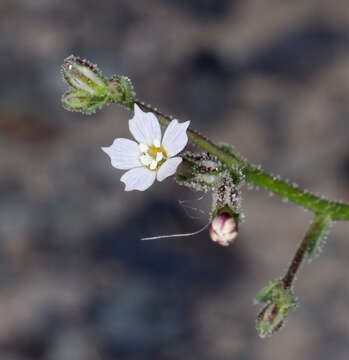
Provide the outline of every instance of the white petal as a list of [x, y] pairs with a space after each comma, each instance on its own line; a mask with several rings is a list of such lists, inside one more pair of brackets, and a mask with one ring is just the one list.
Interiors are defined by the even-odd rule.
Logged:
[[166, 178], [174, 174], [175, 173], [177, 168], [182, 161], [182, 158], [180, 157], [175, 157], [170, 159], [169, 159], [164, 162], [159, 169], [157, 173], [157, 180], [161, 182], [162, 181]]
[[141, 143], [140, 142], [139, 147], [140, 151], [143, 153], [147, 152], [148, 148], [149, 148], [148, 145]]
[[135, 190], [144, 191], [152, 185], [155, 180], [156, 172], [150, 170], [144, 167], [138, 167], [140, 168], [135, 168], [128, 171], [121, 177], [120, 181], [125, 182], [125, 191], [130, 191]]
[[153, 141], [153, 144], [154, 146], [159, 148], [161, 144], [161, 142], [159, 138], [155, 138]]
[[158, 120], [154, 114], [149, 112], [147, 113], [143, 112], [135, 103], [134, 108], [134, 116], [129, 122], [129, 127], [130, 131], [136, 140], [140, 143], [147, 144], [145, 145], [152, 146], [154, 139], [161, 139], [161, 130], [160, 125]]
[[110, 156], [111, 162], [113, 167], [124, 170], [130, 169], [136, 167], [142, 166], [139, 160], [140, 152], [137, 142], [127, 139], [121, 138], [117, 138], [110, 147], [102, 147], [101, 149]]
[[188, 127], [189, 127], [190, 121], [187, 121], [179, 124], [177, 120], [172, 120], [165, 131], [163, 139], [162, 144], [167, 153], [168, 156], [171, 157], [179, 153], [186, 145], [188, 141], [188, 137], [186, 132]]

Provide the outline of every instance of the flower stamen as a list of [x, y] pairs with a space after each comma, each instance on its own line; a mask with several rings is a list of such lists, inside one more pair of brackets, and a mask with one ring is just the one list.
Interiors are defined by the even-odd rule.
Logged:
[[161, 145], [160, 141], [156, 138], [153, 142], [153, 145], [149, 146], [145, 144], [141, 143], [139, 144], [139, 148], [141, 152], [140, 158], [139, 158], [141, 163], [150, 170], [153, 171], [157, 171], [160, 167], [166, 160], [167, 159], [167, 155], [165, 150]]

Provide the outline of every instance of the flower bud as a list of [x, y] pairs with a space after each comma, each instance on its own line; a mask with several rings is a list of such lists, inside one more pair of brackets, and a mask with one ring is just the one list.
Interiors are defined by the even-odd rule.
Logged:
[[272, 335], [280, 329], [282, 328], [283, 324], [288, 312], [286, 308], [281, 307], [274, 303], [268, 303], [262, 310], [259, 314], [256, 321], [256, 328], [258, 333], [261, 338]]
[[210, 236], [213, 241], [223, 246], [227, 246], [234, 241], [237, 236], [238, 230], [236, 219], [228, 213], [221, 213], [223, 214], [216, 215], [212, 221], [210, 227]]
[[111, 100], [114, 102], [127, 107], [132, 108], [136, 94], [135, 94], [131, 80], [125, 76], [113, 76], [109, 81], [108, 88], [109, 86], [110, 96]]
[[76, 111], [85, 113], [89, 114], [93, 112], [100, 107], [105, 104], [105, 99], [103, 98], [92, 97], [90, 94], [82, 90], [73, 90], [65, 93], [62, 98], [62, 103], [65, 109], [72, 111]]
[[135, 99], [135, 93], [131, 82], [126, 76], [114, 76], [108, 80], [102, 76], [96, 65], [72, 55], [66, 59], [62, 67], [62, 72], [65, 80], [75, 91], [68, 92], [63, 97], [63, 104], [65, 108], [69, 110], [78, 111], [86, 113], [90, 113], [108, 103], [116, 103], [132, 109]]
[[62, 72], [65, 79], [70, 86], [78, 90], [84, 91], [91, 96], [95, 96], [99, 97], [104, 96], [108, 93], [108, 84], [107, 80], [103, 77], [96, 66], [91, 64], [87, 61], [81, 59], [72, 55], [67, 58], [64, 63], [62, 67]]
[[289, 310], [296, 308], [296, 298], [293, 293], [292, 290], [284, 285], [283, 280], [275, 280], [260, 291], [255, 300], [255, 304], [264, 303], [266, 304], [257, 317], [256, 326], [257, 331], [261, 338], [262, 337], [271, 336], [280, 329], [281, 329], [288, 314]]

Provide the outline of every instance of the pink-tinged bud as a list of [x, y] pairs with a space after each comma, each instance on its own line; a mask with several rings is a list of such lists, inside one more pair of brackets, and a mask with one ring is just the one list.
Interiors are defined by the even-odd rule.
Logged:
[[238, 228], [237, 223], [235, 218], [227, 213], [223, 213], [215, 216], [210, 226], [210, 236], [213, 241], [223, 246], [227, 246], [234, 241], [237, 236], [238, 232]]

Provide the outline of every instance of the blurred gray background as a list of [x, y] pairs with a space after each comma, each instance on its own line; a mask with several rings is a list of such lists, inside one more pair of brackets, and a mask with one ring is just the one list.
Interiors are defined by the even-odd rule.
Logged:
[[347, 359], [349, 352], [349, 292], [348, 275], [349, 225], [337, 223], [321, 257], [304, 267], [296, 285], [296, 293], [302, 306], [290, 316], [285, 328], [271, 339], [259, 340], [253, 327], [258, 308], [252, 305], [253, 296], [269, 281], [283, 274], [311, 218], [310, 214], [265, 192], [243, 189], [245, 220], [234, 246], [222, 248], [210, 241], [207, 232], [190, 238], [141, 242], [141, 236], [196, 231], [207, 221], [207, 215], [183, 207], [178, 200], [208, 213], [211, 198], [180, 187], [172, 180], [156, 184], [149, 191], [125, 193], [119, 180], [121, 172], [111, 167], [109, 159], [99, 148], [111, 144], [115, 137], [129, 137], [128, 124], [130, 113], [113, 105], [89, 117], [63, 110], [59, 99], [66, 88], [61, 78], [60, 67], [65, 57], [74, 54], [97, 63], [105, 75], [120, 74], [129, 76], [133, 81], [139, 98], [182, 120], [191, 119], [193, 127], [217, 140], [233, 144], [249, 160], [304, 187], [335, 199], [349, 201], [349, 16], [348, 1], [216, 0], [63, 1], [55, 0], [0, 0], [0, 360], [99, 360], [198, 359], [202, 360]]

